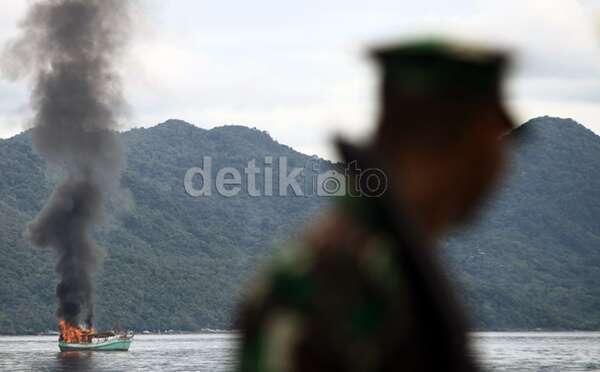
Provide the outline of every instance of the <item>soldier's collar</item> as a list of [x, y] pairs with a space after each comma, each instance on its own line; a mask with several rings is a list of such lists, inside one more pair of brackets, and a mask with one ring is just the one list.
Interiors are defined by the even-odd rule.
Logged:
[[[390, 187], [390, 177], [388, 177], [382, 161], [378, 161], [376, 155], [371, 151], [352, 145], [341, 139], [336, 139], [336, 145], [346, 165], [347, 187], [346, 195], [341, 198], [341, 206], [375, 230], [390, 232], [409, 240], [420, 241], [422, 236], [420, 231], [405, 213], [401, 201], [393, 197]], [[386, 184], [379, 188], [373, 188], [369, 183], [368, 174], [379, 170], [387, 177]]]

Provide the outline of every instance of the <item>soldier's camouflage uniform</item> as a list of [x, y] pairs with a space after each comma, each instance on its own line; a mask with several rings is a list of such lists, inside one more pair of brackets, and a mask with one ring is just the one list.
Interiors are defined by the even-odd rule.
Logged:
[[[256, 284], [241, 309], [239, 320], [241, 335], [237, 369], [242, 372], [381, 371], [477, 371], [470, 349], [463, 314], [453, 297], [453, 292], [434, 257], [435, 251], [406, 219], [393, 194], [381, 197], [343, 197], [331, 216], [322, 220], [317, 233], [305, 237], [280, 255]], [[424, 42], [387, 49], [376, 53], [376, 57], [383, 67], [382, 102], [382, 118], [379, 127], [392, 143], [396, 137], [419, 126], [419, 112], [408, 118], [403, 112], [408, 97], [416, 97], [421, 102], [431, 103], [430, 110], [434, 118], [436, 105], [452, 106], [453, 102], [463, 102], [456, 110], [467, 115], [464, 103], [496, 102], [500, 99], [499, 83], [504, 61], [502, 54], [476, 51], [436, 42]], [[365, 153], [377, 158], [378, 149], [363, 151], [342, 144], [341, 149], [347, 164], [362, 159], [366, 165], [381, 165], [365, 158]], [[440, 125], [462, 125], [440, 116]]]
[[[476, 370], [467, 350], [464, 322], [443, 277], [425, 246], [407, 251], [387, 222], [383, 222], [375, 199], [346, 197], [342, 203], [341, 211], [336, 218], [344, 219], [348, 231], [333, 244], [308, 240], [294, 247], [289, 247], [278, 257], [255, 287], [242, 312], [240, 325], [242, 333], [239, 372], [312, 371], [471, 371]], [[418, 272], [423, 266], [427, 266], [427, 273]], [[406, 255], [420, 254], [414, 263], [415, 258]], [[331, 231], [333, 236], [339, 231]]]

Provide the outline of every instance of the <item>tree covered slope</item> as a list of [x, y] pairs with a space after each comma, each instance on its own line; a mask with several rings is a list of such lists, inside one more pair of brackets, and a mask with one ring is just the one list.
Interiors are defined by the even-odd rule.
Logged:
[[[266, 157], [286, 157], [290, 166], [306, 167], [313, 159], [275, 141], [266, 132], [239, 126], [228, 126], [205, 130], [175, 119], [151, 128], [130, 130], [122, 134], [128, 160], [122, 178], [123, 192], [112, 199], [106, 221], [96, 235], [105, 252], [103, 267], [97, 275], [97, 320], [100, 327], [111, 327], [116, 320], [125, 326], [137, 329], [160, 329], [193, 330], [229, 327], [237, 296], [259, 264], [274, 251], [276, 242], [288, 238], [329, 203], [326, 198], [266, 196], [252, 197], [243, 192], [232, 198], [218, 196], [193, 198], [184, 191], [184, 175], [190, 167], [203, 166], [203, 156], [211, 156], [214, 173], [224, 165], [243, 170], [249, 161], [256, 158], [259, 167]], [[520, 146], [515, 147], [510, 176], [482, 214], [480, 223], [466, 232], [456, 233], [441, 243], [453, 274], [473, 315], [475, 326], [481, 329], [600, 329], [600, 219], [600, 138], [573, 121], [545, 117], [532, 120], [518, 129]], [[36, 332], [56, 328], [54, 290], [57, 280], [53, 271], [54, 255], [51, 250], [33, 248], [22, 237], [23, 228], [41, 208], [60, 174], [48, 168], [32, 149], [28, 132], [0, 142], [0, 333]], [[326, 170], [333, 166], [330, 162], [320, 162]], [[263, 190], [262, 178], [258, 177], [258, 189]], [[279, 175], [275, 166], [274, 179]]]

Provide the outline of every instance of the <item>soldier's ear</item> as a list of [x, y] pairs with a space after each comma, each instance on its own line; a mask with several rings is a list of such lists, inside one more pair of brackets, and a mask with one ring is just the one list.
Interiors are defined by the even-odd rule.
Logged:
[[495, 135], [500, 139], [514, 129], [514, 122], [512, 118], [502, 105], [497, 104], [481, 105], [476, 109], [469, 126], [469, 129], [482, 133], [489, 133]]
[[498, 123], [500, 126], [500, 130], [502, 131], [503, 135], [507, 134], [515, 128], [515, 122], [508, 110], [500, 103], [494, 107], [498, 118]]

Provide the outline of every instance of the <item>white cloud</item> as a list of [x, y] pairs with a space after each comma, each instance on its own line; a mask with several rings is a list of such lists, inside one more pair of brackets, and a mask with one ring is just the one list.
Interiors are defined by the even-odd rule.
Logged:
[[[356, 138], [366, 135], [374, 123], [376, 107], [376, 74], [366, 55], [366, 46], [382, 41], [425, 31], [456, 35], [505, 45], [518, 52], [519, 60], [509, 87], [510, 102], [521, 115], [560, 113], [574, 118], [594, 129], [600, 113], [592, 107], [600, 97], [600, 66], [595, 9], [600, 9], [600, 1], [563, 0], [559, 3], [542, 0], [471, 1], [465, 0], [452, 1], [431, 0], [418, 3], [383, 0], [366, 3], [352, 0], [285, 2], [266, 0], [252, 2], [175, 0], [164, 2], [146, 0], [140, 3], [138, 22], [141, 27], [135, 37], [130, 55], [123, 64], [126, 92], [132, 107], [131, 126], [152, 125], [175, 116], [204, 127], [233, 123], [254, 126], [267, 130], [278, 140], [304, 152], [334, 156], [328, 142], [334, 134], [341, 133]], [[26, 116], [22, 108], [27, 103], [25, 84], [16, 85], [2, 82], [0, 86], [0, 136], [10, 135], [21, 129]], [[2, 35], [14, 34], [17, 21], [25, 9], [22, 5], [15, 10], [14, 1], [0, 0], [3, 11], [0, 15]]]

